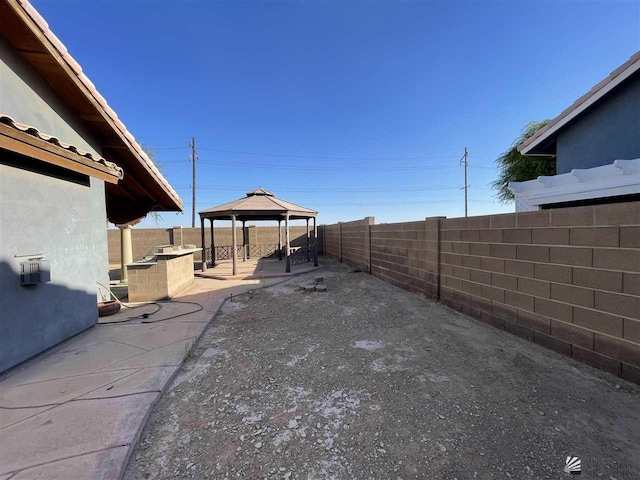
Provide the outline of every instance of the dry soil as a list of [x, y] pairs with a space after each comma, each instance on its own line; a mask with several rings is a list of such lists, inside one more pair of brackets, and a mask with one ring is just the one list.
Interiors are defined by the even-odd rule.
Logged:
[[[582, 458], [582, 478], [640, 479], [640, 388], [486, 325], [342, 265], [335, 266], [227, 301], [154, 411], [129, 464], [125, 479], [157, 478], [460, 479], [484, 478], [549, 479], [571, 478], [563, 470], [567, 455]], [[306, 292], [298, 287], [322, 275], [327, 292]]]

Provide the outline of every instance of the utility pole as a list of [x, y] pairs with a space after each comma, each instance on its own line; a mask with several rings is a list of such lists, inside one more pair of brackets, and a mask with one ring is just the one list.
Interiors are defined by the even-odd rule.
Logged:
[[197, 154], [195, 146], [195, 138], [193, 136], [189, 146], [191, 147], [192, 151], [192, 159], [191, 157], [192, 165], [192, 228], [196, 227], [195, 226], [196, 204], [196, 164]]
[[466, 147], [465, 147], [463, 156], [460, 161], [460, 165], [464, 165], [464, 203], [465, 217], [468, 217], [468, 186], [469, 188], [468, 181], [468, 151]]

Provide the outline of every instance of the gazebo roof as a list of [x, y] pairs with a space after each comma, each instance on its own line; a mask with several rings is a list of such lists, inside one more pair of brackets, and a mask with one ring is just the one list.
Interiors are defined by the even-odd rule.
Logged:
[[226, 220], [230, 220], [232, 215], [235, 215], [237, 220], [277, 220], [281, 219], [289, 212], [289, 219], [304, 219], [316, 217], [318, 212], [292, 203], [278, 198], [272, 193], [261, 187], [257, 189], [247, 193], [245, 197], [220, 205], [199, 212], [200, 217], [204, 218]]

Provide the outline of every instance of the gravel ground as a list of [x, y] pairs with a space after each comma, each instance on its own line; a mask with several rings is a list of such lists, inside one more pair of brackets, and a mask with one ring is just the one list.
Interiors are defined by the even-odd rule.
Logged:
[[[563, 471], [566, 455], [582, 458], [582, 478], [640, 479], [640, 388], [471, 319], [339, 264], [279, 285], [247, 294], [227, 302], [189, 357], [182, 370], [155, 409], [128, 466], [125, 479], [170, 478], [447, 479], [498, 478], [530, 479], [571, 477]], [[321, 275], [329, 291], [304, 293], [298, 287]]]

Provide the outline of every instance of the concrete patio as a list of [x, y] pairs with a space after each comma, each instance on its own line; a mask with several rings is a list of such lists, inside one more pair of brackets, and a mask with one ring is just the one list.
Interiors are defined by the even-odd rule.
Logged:
[[240, 258], [237, 262], [237, 273], [234, 277], [232, 269], [233, 267], [231, 260], [226, 260], [218, 261], [215, 267], [210, 267], [204, 272], [200, 271], [196, 271], [196, 276], [224, 280], [255, 279], [268, 278], [288, 278], [298, 274], [310, 272], [322, 266], [314, 267], [313, 261], [301, 264], [292, 265], [290, 274], [285, 272], [285, 263], [284, 259], [281, 261], [276, 258], [251, 258], [244, 261]]
[[123, 322], [99, 324], [22, 365], [0, 376], [0, 480], [46, 479], [116, 479], [120, 477], [149, 413], [226, 297], [278, 282], [278, 279], [233, 281], [222, 282], [210, 279], [196, 279], [195, 285], [180, 296], [169, 301], [130, 309], [124, 308], [116, 315], [100, 319], [106, 322]]

